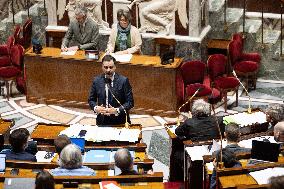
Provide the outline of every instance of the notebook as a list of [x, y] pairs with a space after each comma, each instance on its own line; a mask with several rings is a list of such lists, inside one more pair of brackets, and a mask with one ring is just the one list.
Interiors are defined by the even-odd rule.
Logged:
[[73, 144], [77, 145], [80, 149], [83, 154], [85, 147], [85, 139], [83, 138], [73, 138], [71, 137], [70, 139]]
[[267, 142], [261, 141], [259, 141], [253, 140], [252, 143], [251, 158], [254, 159], [268, 161], [274, 162], [278, 162], [278, 158], [280, 151], [280, 144]]
[[84, 158], [84, 163], [109, 163], [110, 161], [110, 159], [111, 151], [107, 150], [89, 150], [89, 151], [85, 153]]

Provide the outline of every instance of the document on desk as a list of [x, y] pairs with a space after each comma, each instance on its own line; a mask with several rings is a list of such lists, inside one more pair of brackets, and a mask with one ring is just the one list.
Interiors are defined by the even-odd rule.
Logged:
[[272, 177], [283, 176], [284, 174], [284, 168], [282, 167], [275, 167], [273, 168], [268, 168], [263, 170], [251, 172], [249, 174], [255, 179], [258, 184], [267, 184], [269, 183], [269, 179]]
[[132, 54], [124, 54], [120, 55], [113, 53], [110, 54], [117, 60], [115, 61], [122, 62], [130, 62], [131, 58], [132, 58]]
[[87, 152], [86, 152], [84, 156], [84, 163], [109, 163], [110, 161], [111, 151], [109, 150], [91, 150]]
[[72, 56], [76, 54], [77, 50], [69, 50], [64, 52], [61, 52], [60, 56], [61, 55]]
[[210, 145], [201, 145], [203, 146], [198, 146], [186, 147], [185, 149], [186, 151], [189, 155], [192, 161], [199, 160], [203, 160], [203, 156], [206, 155], [210, 155], [209, 152], [208, 146]]
[[274, 138], [274, 136], [259, 136], [261, 137], [256, 137], [249, 139], [240, 141], [238, 144], [239, 144], [239, 146], [246, 148], [252, 148], [252, 140], [262, 141], [266, 139], [269, 140], [270, 143], [277, 143]]
[[42, 151], [38, 151], [36, 154], [37, 163], [38, 162], [45, 162], [50, 163], [54, 157], [55, 155], [56, 154], [52, 152]]

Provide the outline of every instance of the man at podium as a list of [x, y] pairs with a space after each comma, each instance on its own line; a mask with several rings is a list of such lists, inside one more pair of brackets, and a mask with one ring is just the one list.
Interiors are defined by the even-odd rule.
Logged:
[[98, 42], [99, 30], [98, 26], [95, 22], [94, 20], [87, 16], [87, 9], [84, 7], [77, 7], [75, 10], [75, 19], [71, 21], [70, 22], [68, 29], [62, 42], [61, 49], [63, 51], [68, 51], [68, 48], [74, 50], [83, 49], [81, 50], [92, 49], [94, 50], [98, 48], [97, 47]]
[[103, 73], [95, 78], [92, 85], [90, 92], [88, 101], [91, 109], [97, 114], [97, 125], [116, 125], [121, 124], [130, 123], [129, 113], [128, 112], [134, 105], [134, 101], [132, 92], [132, 88], [127, 77], [121, 75], [115, 72], [116, 68], [115, 63], [115, 58], [110, 55], [105, 55], [102, 60], [102, 67]]

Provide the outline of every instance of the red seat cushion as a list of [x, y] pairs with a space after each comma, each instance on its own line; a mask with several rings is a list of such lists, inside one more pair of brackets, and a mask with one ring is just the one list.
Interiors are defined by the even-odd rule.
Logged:
[[20, 74], [21, 72], [22, 71], [18, 68], [13, 66], [8, 66], [10, 67], [4, 67], [0, 68], [0, 77], [3, 78], [9, 78], [14, 77]]
[[228, 89], [237, 87], [239, 85], [239, 81], [234, 77], [220, 77], [216, 79], [215, 78], [214, 82], [217, 88], [224, 89]]
[[234, 66], [234, 69], [239, 72], [247, 73], [249, 72], [253, 72], [257, 71], [259, 66], [256, 62], [250, 61], [239, 61], [241, 62], [237, 62]]
[[11, 62], [9, 56], [1, 56], [0, 59], [0, 67], [10, 66], [11, 64]]
[[196, 97], [199, 97], [211, 95], [212, 91], [211, 88], [203, 84], [197, 83], [193, 84], [191, 84], [187, 86], [186, 87], [186, 92], [187, 96], [192, 96], [195, 92], [197, 89], [201, 88], [201, 90], [197, 93]]

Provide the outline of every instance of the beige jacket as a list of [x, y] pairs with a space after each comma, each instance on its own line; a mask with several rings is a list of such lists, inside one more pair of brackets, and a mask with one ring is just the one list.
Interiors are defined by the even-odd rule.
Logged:
[[[139, 31], [135, 26], [131, 25], [130, 33], [131, 39], [131, 45], [132, 47], [127, 49], [127, 50], [129, 54], [137, 53], [141, 53], [141, 48], [142, 42], [141, 35]], [[114, 52], [115, 44], [117, 36], [117, 26], [115, 23], [115, 25], [112, 29], [110, 34], [109, 39], [107, 46], [106, 52], [110, 52], [110, 53]]]

